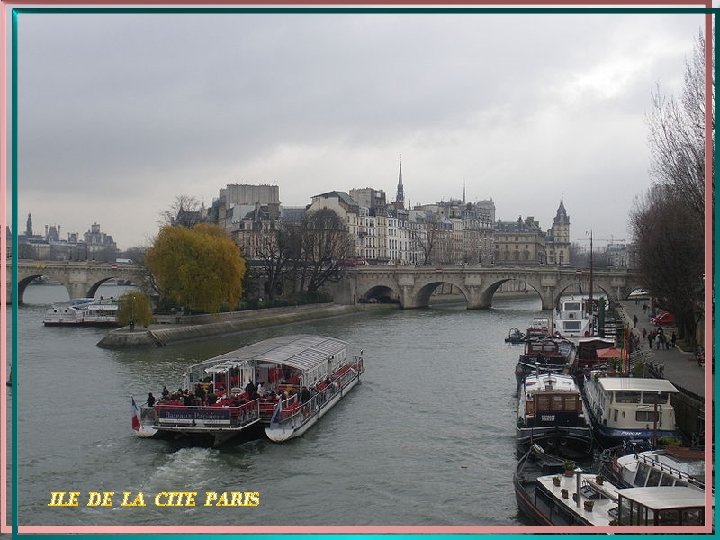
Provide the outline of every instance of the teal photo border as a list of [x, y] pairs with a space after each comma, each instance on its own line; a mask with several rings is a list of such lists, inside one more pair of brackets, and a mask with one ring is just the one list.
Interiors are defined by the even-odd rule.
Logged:
[[[639, 14], [647, 15], [668, 14], [710, 14], [713, 18], [714, 55], [717, 59], [720, 52], [718, 41], [720, 33], [715, 22], [719, 8], [686, 7], [621, 7], [542, 7], [534, 6], [512, 7], [382, 7], [329, 6], [319, 7], [210, 7], [158, 7], [101, 7], [78, 6], [74, 7], [8, 7], [12, 30], [10, 63], [11, 85], [11, 153], [11, 199], [12, 253], [18, 253], [18, 188], [17, 107], [18, 41], [20, 16], [39, 14], [287, 14], [465, 14], [469, 15], [500, 14]], [[12, 448], [11, 539], [33, 536], [18, 533], [18, 479], [17, 444], [19, 371], [17, 367], [17, 313], [18, 291], [16, 286], [12, 288], [11, 341], [12, 346], [11, 365], [15, 385], [12, 394], [11, 432]], [[181, 534], [182, 539], [233, 537], [269, 540], [287, 540], [288, 534]], [[717, 292], [716, 277], [720, 259], [715, 249], [715, 240], [720, 234], [720, 227], [714, 218], [714, 188], [712, 224], [713, 300]], [[519, 539], [524, 535], [507, 533], [475, 534], [435, 534], [421, 535], [436, 540], [452, 540], [461, 537], [494, 536]], [[161, 537], [176, 538], [178, 533], [158, 533], [149, 534], [105, 534], [101, 536], [117, 540], [132, 540]], [[402, 540], [415, 538], [416, 534], [353, 534], [352, 537], [361, 540], [397, 539]], [[319, 536], [328, 540], [339, 540], [350, 535], [344, 534], [291, 534], [299, 540], [313, 540]], [[42, 539], [65, 538], [68, 534], [79, 540], [90, 540], [98, 534], [64, 533], [60, 534], [41, 534]], [[711, 310], [713, 318], [713, 361], [718, 334], [714, 324], [720, 312], [713, 302]], [[17, 284], [18, 274], [17, 258], [12, 258], [11, 281]], [[568, 538], [567, 534], [549, 532], [543, 536]], [[631, 534], [622, 537], [641, 539], [648, 535]], [[673, 534], [674, 537], [696, 538], [698, 534], [688, 535]], [[717, 60], [712, 73], [717, 81]], [[713, 151], [717, 156], [718, 144], [716, 139]], [[714, 430], [714, 443], [718, 443], [718, 433]], [[718, 412], [717, 405], [713, 405], [714, 419]], [[716, 87], [714, 98], [717, 102], [719, 93]], [[713, 189], [718, 172], [713, 173]], [[720, 379], [714, 374], [715, 388]], [[717, 481], [718, 472], [715, 468], [714, 474]], [[717, 517], [713, 514], [714, 524]]]

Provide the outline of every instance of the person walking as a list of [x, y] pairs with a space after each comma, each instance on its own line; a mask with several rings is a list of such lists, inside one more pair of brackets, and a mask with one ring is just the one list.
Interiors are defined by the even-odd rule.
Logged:
[[633, 318], [633, 328], [636, 328], [638, 320], [637, 315], [634, 315]]
[[671, 344], [672, 348], [675, 348], [676, 346], [677, 336], [675, 332], [673, 331], [671, 335]]

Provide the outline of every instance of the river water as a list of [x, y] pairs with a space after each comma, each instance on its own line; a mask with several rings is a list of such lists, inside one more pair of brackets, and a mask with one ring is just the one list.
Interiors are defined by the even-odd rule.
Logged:
[[[148, 349], [108, 350], [95, 346], [106, 330], [82, 328], [44, 328], [41, 320], [49, 303], [67, 298], [63, 288], [48, 285], [29, 287], [18, 313], [18, 374], [18, 411], [19, 523], [23, 525], [330, 525], [500, 526], [524, 523], [517, 509], [511, 480], [516, 462], [514, 441], [516, 409], [514, 368], [520, 348], [503, 343], [510, 327], [526, 327], [532, 318], [541, 314], [540, 298], [496, 299], [492, 311], [467, 311], [463, 305], [443, 304], [421, 310], [393, 311], [372, 309], [357, 314]], [[165, 440], [137, 438], [130, 427], [130, 394], [141, 404], [150, 390], [157, 396], [164, 385], [176, 389], [188, 365], [268, 337], [299, 333], [332, 335], [350, 342], [353, 354], [364, 348], [366, 372], [361, 383], [303, 437], [280, 446], [261, 439], [216, 449], [184, 446]], [[197, 491], [201, 499], [206, 491], [259, 491], [260, 505], [254, 508], [181, 507], [157, 508], [152, 499], [160, 491]], [[51, 491], [81, 491], [81, 506], [70, 508], [48, 507]], [[88, 491], [115, 491], [113, 507], [86, 507]], [[145, 493], [147, 507], [120, 507], [120, 492]], [[97, 293], [107, 297], [120, 293], [123, 288], [106, 286]]]

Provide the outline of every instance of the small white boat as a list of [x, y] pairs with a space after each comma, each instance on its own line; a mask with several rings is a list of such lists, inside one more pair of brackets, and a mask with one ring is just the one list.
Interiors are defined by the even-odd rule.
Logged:
[[550, 373], [539, 373], [527, 376], [518, 392], [518, 411], [516, 441], [519, 450], [524, 453], [528, 451], [533, 444], [539, 444], [554, 454], [572, 458], [587, 457], [592, 450], [592, 429], [578, 387], [570, 375]]
[[118, 316], [119, 304], [115, 298], [108, 299], [78, 299], [66, 305], [54, 305], [46, 311], [43, 321], [44, 326], [100, 327], [108, 327], [119, 326]]
[[583, 393], [596, 437], [607, 446], [615, 446], [629, 440], [642, 440], [649, 441], [663, 437], [682, 438], [677, 428], [674, 409], [670, 402], [670, 395], [679, 392], [674, 385], [665, 379], [650, 379], [606, 376], [600, 371], [592, 371], [585, 380], [583, 387]]
[[561, 297], [559, 304], [559, 308], [554, 311], [554, 318], [555, 331], [566, 338], [571, 338], [589, 336], [593, 334], [591, 308], [588, 297], [579, 296]]
[[[570, 526], [574, 525], [607, 527], [618, 526], [703, 526], [705, 522], [706, 494], [692, 487], [677, 485], [631, 488], [624, 489], [610, 482], [602, 475], [583, 472], [580, 468], [561, 474], [557, 459], [543, 457], [534, 447], [519, 462], [514, 478], [515, 491], [519, 509], [536, 523], [541, 525]], [[548, 474], [553, 465], [557, 473]], [[545, 459], [551, 464], [547, 468], [543, 464]]]
[[633, 452], [617, 457], [603, 463], [601, 470], [612, 482], [622, 487], [648, 487], [673, 485], [678, 486], [691, 486], [702, 491], [705, 489], [705, 457], [704, 450], [669, 446], [666, 448], [646, 451], [637, 453]]

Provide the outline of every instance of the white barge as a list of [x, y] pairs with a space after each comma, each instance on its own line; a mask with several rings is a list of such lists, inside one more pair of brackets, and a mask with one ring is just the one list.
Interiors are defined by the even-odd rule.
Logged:
[[612, 446], [631, 440], [643, 440], [650, 441], [663, 437], [681, 438], [676, 423], [675, 412], [670, 400], [671, 395], [678, 392], [677, 388], [668, 380], [604, 376], [602, 372], [595, 371], [584, 381], [583, 392], [593, 428], [598, 439], [607, 445]]
[[67, 305], [54, 305], [46, 311], [43, 321], [44, 326], [79, 327], [115, 327], [119, 326], [118, 318], [119, 304], [114, 298], [97, 300], [90, 298], [73, 301]]

